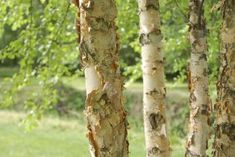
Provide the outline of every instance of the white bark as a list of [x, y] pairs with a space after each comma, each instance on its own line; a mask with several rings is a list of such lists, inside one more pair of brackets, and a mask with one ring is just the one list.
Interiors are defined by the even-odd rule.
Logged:
[[189, 80], [190, 94], [190, 111], [189, 130], [186, 149], [185, 157], [206, 157], [206, 152], [208, 143], [209, 135], [209, 121], [210, 105], [210, 101], [208, 91], [208, 76], [207, 53], [206, 29], [203, 12], [203, 0], [190, 0], [189, 5], [190, 14], [189, 23], [190, 28], [189, 31], [189, 37], [192, 49], [190, 63], [190, 76]]
[[161, 51], [161, 41], [162, 37], [160, 27], [160, 23], [159, 2], [156, 0], [138, 0], [139, 7], [140, 13], [140, 41], [142, 48], [142, 67], [143, 71], [144, 91], [144, 122], [145, 132], [146, 154], [147, 157], [170, 157], [170, 148], [166, 128], [165, 103], [166, 88], [164, 82], [164, 62], [163, 55]]
[[117, 28], [114, 21], [117, 15], [117, 12], [114, 0], [80, 0], [78, 7], [79, 7], [77, 29], [79, 34], [81, 59], [82, 65], [85, 70], [86, 88], [87, 95], [85, 112], [87, 120], [88, 133], [87, 134], [90, 144], [91, 157], [128, 157], [128, 152], [127, 129], [126, 113], [123, 106], [122, 89], [123, 91], [123, 80], [120, 73], [118, 60], [119, 56], [119, 48], [116, 30]]

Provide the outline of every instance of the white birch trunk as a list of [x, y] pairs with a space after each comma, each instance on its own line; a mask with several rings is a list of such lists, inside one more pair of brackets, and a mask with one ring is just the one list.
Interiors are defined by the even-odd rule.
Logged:
[[166, 90], [164, 80], [164, 62], [163, 55], [161, 51], [161, 43], [162, 37], [160, 27], [160, 21], [159, 4], [158, 0], [138, 0], [140, 15], [140, 43], [142, 47], [142, 63], [144, 86], [144, 124], [145, 132], [146, 154], [147, 157], [170, 157], [170, 148], [168, 139], [167, 134], [166, 126], [165, 105], [165, 100]]
[[79, 17], [77, 26], [80, 37], [80, 47], [81, 59], [85, 73], [87, 98], [86, 101], [86, 108], [85, 115], [86, 113], [88, 131], [87, 136], [90, 143], [90, 151], [92, 157], [128, 157], [128, 152], [127, 129], [126, 113], [123, 106], [122, 89], [123, 91], [123, 80], [120, 73], [119, 66], [119, 49], [118, 40], [116, 32], [117, 28], [114, 21], [117, 15], [117, 12], [114, 0], [80, 0], [77, 4], [80, 10], [78, 14]]
[[191, 45], [190, 73], [189, 83], [190, 91], [190, 113], [189, 126], [189, 130], [186, 148], [186, 152], [185, 157], [206, 157], [206, 152], [208, 143], [209, 135], [209, 122], [210, 104], [210, 100], [208, 92], [208, 76], [207, 53], [206, 29], [203, 10], [203, 0], [190, 0], [189, 5], [190, 16], [189, 21], [189, 37]]

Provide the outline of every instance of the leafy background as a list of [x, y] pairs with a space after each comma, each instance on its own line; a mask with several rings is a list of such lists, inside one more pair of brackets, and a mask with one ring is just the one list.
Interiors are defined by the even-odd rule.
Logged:
[[[83, 71], [80, 66], [78, 45], [75, 25], [77, 8], [68, 0], [59, 1], [55, 0], [0, 0], [0, 87], [1, 91], [0, 98], [0, 108], [9, 110], [26, 111], [27, 115], [22, 121], [27, 130], [34, 128], [39, 125], [38, 121], [42, 118], [44, 114], [55, 115], [66, 117], [81, 117], [85, 99]], [[168, 91], [167, 101], [169, 127], [171, 135], [171, 142], [182, 146], [181, 138], [185, 137], [187, 128], [188, 108], [187, 73], [187, 67], [190, 55], [190, 45], [188, 41], [188, 0], [160, 0], [160, 8], [163, 39], [163, 48], [162, 50], [165, 55], [165, 72]], [[120, 46], [120, 60], [121, 72], [126, 77], [125, 106], [129, 113], [129, 117], [130, 125], [142, 128], [142, 94], [141, 51], [138, 36], [139, 36], [138, 7], [136, 0], [116, 0], [118, 11], [117, 21]], [[212, 0], [210, 1], [205, 1], [205, 16], [207, 23], [208, 58], [210, 82], [210, 90], [211, 96], [214, 102], [216, 96], [215, 85], [217, 78], [219, 61], [219, 41], [220, 43], [219, 31], [221, 23], [220, 11], [214, 9], [219, 0]]]

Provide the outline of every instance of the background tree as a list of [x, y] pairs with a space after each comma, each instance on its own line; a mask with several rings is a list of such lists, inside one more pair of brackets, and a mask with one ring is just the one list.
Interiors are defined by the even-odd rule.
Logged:
[[140, 25], [140, 42], [142, 49], [142, 60], [144, 95], [143, 103], [144, 117], [145, 136], [147, 156], [150, 157], [156, 157], [154, 156], [165, 157], [170, 156], [170, 148], [168, 139], [167, 134], [166, 124], [165, 107], [165, 101], [166, 91], [164, 77], [164, 61], [163, 54], [161, 51], [162, 46], [161, 39], [162, 41], [162, 36], [160, 28], [160, 23], [159, 2], [156, 0], [138, 0], [139, 7]]
[[[74, 43], [75, 39], [73, 23], [74, 23], [74, 13], [75, 9], [66, 1], [60, 2], [53, 0], [48, 1], [46, 0], [18, 0], [12, 1], [2, 0], [1, 3], [0, 41], [1, 61], [0, 66], [8, 67], [11, 66], [22, 70], [21, 74], [16, 74], [15, 81], [20, 87], [27, 86], [25, 82], [19, 80], [32, 80], [36, 77], [31, 75], [31, 71], [38, 75], [43, 74], [37, 79], [52, 80], [56, 73], [61, 73], [61, 76], [73, 76], [79, 73], [79, 65], [78, 54]], [[187, 19], [188, 1], [184, 0], [180, 1], [176, 0], [164, 0], [160, 1], [162, 7], [160, 8], [162, 20], [163, 47], [166, 58], [165, 71], [167, 80], [172, 81], [176, 80], [185, 81], [186, 75], [187, 58], [191, 55], [189, 52], [190, 48], [187, 39]], [[117, 0], [118, 15], [117, 20], [117, 24], [120, 29], [118, 31], [120, 35], [120, 63], [121, 71], [126, 77], [128, 81], [141, 80], [140, 49], [138, 38], [138, 8], [136, 0]], [[217, 75], [218, 63], [217, 52], [218, 54], [218, 33], [220, 21], [218, 12], [210, 12], [212, 6], [216, 0], [206, 2], [205, 9], [205, 16], [208, 22], [207, 27], [210, 32], [208, 37], [209, 53], [208, 58], [211, 80], [215, 80]], [[43, 66], [45, 69], [43, 73], [40, 69], [39, 62], [43, 61], [43, 65], [47, 65], [52, 59], [54, 68], [46, 68], [50, 66]], [[32, 65], [25, 64], [26, 60], [32, 60], [29, 62], [37, 62], [33, 66], [33, 70], [28, 70], [26, 79], [26, 67]], [[30, 36], [38, 38], [31, 40], [32, 44], [27, 44], [29, 40]], [[24, 55], [29, 49], [32, 55], [29, 56]], [[61, 59], [54, 60], [56, 55], [61, 57]], [[56, 77], [58, 83], [62, 77]], [[54, 75], [46, 75], [53, 71]], [[57, 47], [62, 48], [58, 51]], [[67, 9], [68, 4], [70, 9]], [[35, 46], [32, 45], [36, 42]]]
[[221, 2], [221, 7], [222, 11], [223, 23], [221, 31], [221, 43], [220, 66], [220, 70], [219, 79], [217, 84], [217, 88], [218, 96], [217, 103], [215, 107], [217, 111], [216, 124], [216, 134], [214, 145], [215, 150], [213, 156], [216, 157], [230, 157], [234, 156], [235, 152], [235, 93], [235, 36], [235, 0], [226, 0]]
[[186, 156], [189, 157], [199, 156], [204, 157], [206, 156], [206, 151], [208, 146], [209, 132], [209, 113], [210, 113], [208, 89], [209, 84], [208, 81], [208, 76], [207, 53], [206, 27], [204, 16], [204, 6], [203, 8], [204, 0], [189, 0], [189, 37], [192, 49], [191, 52], [189, 79], [190, 99], [190, 111], [189, 130], [186, 149]]
[[117, 28], [114, 20], [117, 15], [117, 11], [115, 1], [111, 0], [98, 0], [94, 1], [90, 0], [81, 0], [79, 6], [77, 29], [79, 32], [81, 60], [85, 71], [86, 89], [87, 96], [86, 103], [86, 114], [88, 125], [88, 131], [87, 135], [90, 143], [90, 150], [92, 157], [127, 157], [128, 155], [127, 128], [126, 113], [123, 106], [122, 89], [123, 91], [123, 79], [122, 79], [119, 67], [119, 48], [118, 37], [116, 32]]
[[[80, 66], [79, 55], [76, 39], [75, 26], [74, 24], [76, 8], [68, 1], [46, 0], [0, 0], [0, 90], [0, 108], [4, 107], [13, 108], [22, 111], [28, 110], [28, 123], [33, 124], [38, 123], [38, 119], [41, 119], [45, 112], [49, 114], [54, 111], [55, 105], [64, 106], [77, 115], [80, 116], [84, 106], [85, 93], [83, 87], [83, 73], [79, 70]], [[188, 0], [160, 0], [161, 24], [161, 29], [163, 36], [163, 51], [165, 55], [165, 72], [167, 81], [168, 94], [166, 99], [167, 115], [167, 120], [172, 122], [168, 128], [171, 133], [171, 144], [173, 148], [172, 155], [182, 156], [183, 151], [180, 146], [181, 140], [186, 136], [186, 123], [189, 112], [187, 105], [188, 96], [185, 86], [187, 60], [190, 55], [190, 45], [187, 40], [188, 34]], [[124, 103], [129, 113], [129, 118], [131, 122], [131, 130], [130, 141], [136, 143], [130, 147], [131, 152], [137, 153], [141, 157], [144, 150], [134, 148], [139, 147], [143, 148], [142, 125], [142, 86], [140, 82], [142, 81], [141, 60], [140, 54], [141, 50], [138, 38], [139, 23], [138, 12], [138, 5], [136, 0], [116, 0], [118, 12], [117, 20], [118, 31], [120, 35], [120, 65], [121, 73], [125, 75], [126, 81], [131, 81], [138, 80], [133, 84], [126, 84], [127, 89], [125, 103]], [[218, 0], [212, 0], [210, 1], [205, 1], [205, 18], [207, 19], [208, 43], [208, 56], [210, 80], [211, 87], [214, 87], [218, 68], [219, 32], [221, 20], [218, 11], [211, 12], [211, 8]], [[138, 136], [132, 136], [132, 129], [136, 126], [139, 132]], [[212, 97], [216, 95], [214, 88], [211, 89]], [[181, 155], [177, 154], [180, 150]], [[83, 115], [79, 118], [83, 119]]]

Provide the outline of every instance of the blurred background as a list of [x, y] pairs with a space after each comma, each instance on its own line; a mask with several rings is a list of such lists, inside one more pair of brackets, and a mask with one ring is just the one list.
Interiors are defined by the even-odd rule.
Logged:
[[[86, 137], [86, 124], [83, 113], [85, 98], [85, 91], [83, 70], [80, 66], [79, 52], [75, 24], [77, 11], [75, 6], [70, 1], [44, 0], [0, 0], [0, 135], [0, 157], [85, 157], [89, 156], [88, 147], [88, 141]], [[190, 54], [190, 45], [188, 41], [188, 0], [161, 0], [160, 6], [163, 41], [163, 46], [162, 50], [165, 56], [165, 71], [167, 91], [167, 118], [173, 157], [183, 156], [189, 113], [187, 79], [187, 67]], [[130, 157], [141, 157], [145, 156], [142, 110], [142, 88], [141, 55], [138, 36], [139, 36], [138, 8], [136, 0], [116, 0], [118, 11], [117, 21], [120, 46], [120, 67], [126, 83], [124, 92], [125, 100], [125, 107], [128, 112], [129, 127]], [[219, 31], [221, 23], [220, 13], [216, 8], [217, 0], [205, 1], [205, 15], [207, 23], [208, 60], [209, 64], [210, 86], [210, 95], [214, 104], [216, 94], [215, 87], [219, 62]]]

